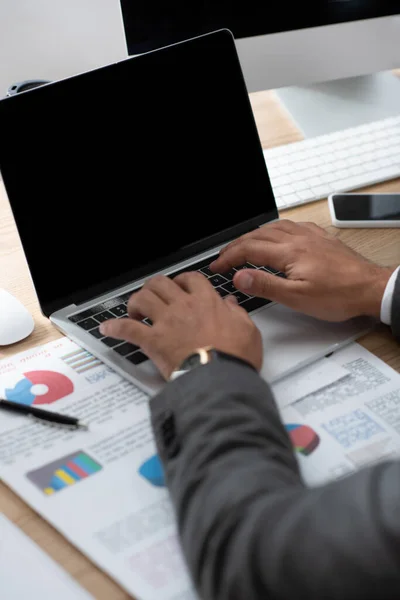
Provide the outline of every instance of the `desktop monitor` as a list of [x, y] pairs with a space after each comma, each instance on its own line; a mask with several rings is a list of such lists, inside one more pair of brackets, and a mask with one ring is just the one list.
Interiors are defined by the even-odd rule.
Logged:
[[[191, 0], [120, 0], [128, 54], [141, 53], [219, 28], [229, 28], [234, 35], [247, 87], [249, 92], [279, 88], [279, 95], [305, 135], [315, 135], [400, 113], [400, 83], [390, 74], [381, 72], [400, 67], [400, 0], [310, 0], [306, 3], [270, 2], [259, 0]], [[368, 74], [378, 74], [373, 77], [360, 77]]]

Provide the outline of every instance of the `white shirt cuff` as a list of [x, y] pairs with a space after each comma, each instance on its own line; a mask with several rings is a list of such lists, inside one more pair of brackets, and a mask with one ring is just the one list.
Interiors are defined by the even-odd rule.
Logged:
[[381, 322], [387, 325], [391, 326], [391, 313], [393, 297], [395, 285], [396, 280], [399, 273], [400, 265], [393, 273], [390, 278], [387, 284], [382, 301], [381, 306], [381, 312], [380, 316]]

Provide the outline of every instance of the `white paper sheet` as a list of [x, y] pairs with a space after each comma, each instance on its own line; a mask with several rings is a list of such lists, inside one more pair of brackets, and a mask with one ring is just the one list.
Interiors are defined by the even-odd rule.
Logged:
[[400, 458], [400, 374], [359, 345], [354, 343], [335, 353], [331, 359], [348, 371], [349, 376], [304, 397], [290, 406], [281, 410], [282, 419], [288, 427], [293, 426], [289, 432], [295, 445], [298, 449], [296, 454], [304, 480], [310, 485], [317, 485], [349, 474], [367, 465], [382, 461]]
[[57, 598], [57, 600], [90, 600], [94, 597], [82, 588], [54, 561], [42, 551], [40, 547], [36, 544], [0, 512], [0, 597], [4, 600], [43, 600], [47, 598]]
[[[52, 409], [78, 416], [90, 426], [89, 432], [70, 432], [47, 427], [20, 416], [0, 413], [0, 477], [69, 540], [138, 600], [192, 600], [196, 598], [178, 543], [175, 520], [157, 456], [149, 419], [148, 398], [137, 388], [67, 339], [63, 339], [0, 362], [0, 394], [15, 400], [38, 403], [45, 400]], [[316, 365], [287, 380], [278, 391], [282, 417], [297, 445], [304, 444], [297, 454], [306, 483], [315, 485], [350, 472], [367, 463], [399, 455], [400, 444], [400, 375], [357, 344], [352, 344]], [[286, 407], [287, 397], [297, 401]]]
[[[70, 431], [49, 427], [23, 417], [0, 412], [0, 477], [40, 514], [86, 555], [138, 600], [192, 600], [196, 597], [180, 551], [173, 512], [156, 453], [149, 417], [148, 398], [144, 393], [66, 338], [0, 362], [0, 394], [10, 399], [29, 402], [75, 416], [89, 424], [89, 431]], [[50, 404], [36, 404], [44, 400]]]
[[349, 376], [349, 372], [334, 360], [330, 357], [319, 360], [313, 364], [302, 369], [284, 378], [272, 385], [275, 399], [278, 405], [281, 409], [306, 396], [339, 380]]

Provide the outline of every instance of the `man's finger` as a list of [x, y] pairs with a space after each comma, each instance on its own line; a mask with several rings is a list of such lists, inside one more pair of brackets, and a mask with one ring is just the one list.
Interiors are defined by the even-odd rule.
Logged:
[[273, 227], [275, 224], [275, 222], [256, 229], [248, 233], [241, 236], [227, 245], [221, 249], [220, 254], [221, 255], [231, 248], [244, 241], [253, 240], [269, 241], [278, 243], [284, 241], [288, 233], [285, 228]]
[[236, 315], [244, 316], [248, 317], [248, 314], [246, 310], [240, 305], [238, 301], [234, 295], [228, 295], [223, 298], [223, 300], [227, 306], [228, 309], [235, 312]]
[[321, 237], [327, 237], [330, 235], [324, 229], [311, 222], [299, 222], [298, 224], [302, 229], [306, 229], [311, 232], [312, 232]]
[[149, 288], [145, 287], [131, 297], [127, 305], [129, 315], [132, 319], [136, 319], [140, 317], [148, 317], [154, 322], [163, 312], [167, 306], [166, 302], [165, 302]]
[[287, 234], [294, 235], [298, 232], [299, 227], [298, 223], [291, 221], [287, 219], [279, 219], [260, 228], [261, 231], [266, 231], [264, 230], [272, 229], [283, 232]]
[[224, 297], [223, 300], [231, 305], [238, 305], [238, 301], [236, 297], [233, 295], [228, 295]]
[[172, 303], [174, 299], [175, 299], [183, 293], [181, 287], [176, 283], [174, 279], [161, 275], [156, 275], [147, 281], [144, 287], [150, 290], [158, 296], [163, 301], [168, 304]]
[[151, 334], [152, 328], [140, 322], [127, 318], [122, 318], [120, 319], [111, 319], [102, 323], [99, 328], [101, 333], [105, 336], [127, 341], [136, 345], [141, 346], [145, 345], [148, 338]]
[[225, 254], [229, 250], [246, 241], [251, 241], [256, 240], [265, 242], [280, 243], [284, 242], [288, 238], [288, 234], [285, 231], [272, 228], [262, 227], [240, 237], [221, 249], [220, 256]]
[[250, 295], [272, 300], [284, 304], [290, 304], [291, 298], [296, 282], [284, 279], [261, 270], [249, 269], [245, 269], [235, 274], [233, 282], [236, 288]]
[[208, 281], [207, 277], [198, 272], [193, 271], [183, 273], [177, 276], [174, 280], [182, 289], [188, 293], [192, 293], [198, 295], [203, 295], [208, 294], [215, 291], [211, 284]]
[[270, 266], [280, 269], [285, 270], [285, 245], [259, 240], [244, 240], [230, 248], [209, 266], [214, 272], [223, 273], [228, 271], [233, 267], [249, 262], [254, 265], [261, 266]]

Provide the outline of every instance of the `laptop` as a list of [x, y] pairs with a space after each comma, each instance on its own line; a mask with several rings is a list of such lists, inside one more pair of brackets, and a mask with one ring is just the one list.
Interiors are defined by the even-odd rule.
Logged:
[[[271, 383], [336, 349], [366, 331], [366, 322], [357, 320], [341, 324], [322, 323], [265, 300], [250, 297], [236, 290], [232, 282], [234, 271], [214, 275], [208, 266], [224, 245], [248, 231], [279, 218], [256, 125], [232, 35], [229, 30], [220, 30], [38, 87], [0, 101], [0, 168], [41, 310], [61, 332], [149, 393], [156, 393], [164, 383], [154, 365], [137, 346], [101, 336], [98, 325], [106, 319], [126, 317], [129, 297], [152, 275], [160, 273], [171, 276], [186, 270], [200, 270], [221, 296], [235, 294], [240, 305], [249, 312], [262, 333], [266, 352], [262, 374]], [[281, 277], [271, 265], [244, 265], [235, 268], [262, 267]]]

